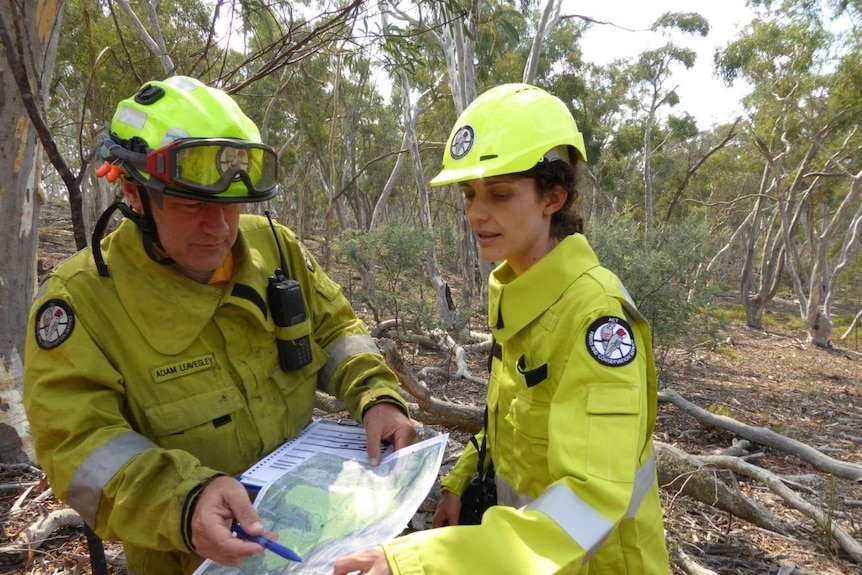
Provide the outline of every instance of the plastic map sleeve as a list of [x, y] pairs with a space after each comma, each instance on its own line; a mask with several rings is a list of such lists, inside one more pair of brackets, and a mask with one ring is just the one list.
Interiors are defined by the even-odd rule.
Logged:
[[279, 533], [278, 542], [299, 554], [304, 561], [295, 563], [271, 553], [248, 559], [238, 567], [225, 567], [207, 559], [193, 575], [246, 575], [331, 574], [337, 558], [377, 545], [400, 534], [426, 497], [437, 478], [449, 434], [442, 434], [385, 456], [377, 467], [371, 467], [365, 459], [324, 451], [315, 452], [266, 483], [254, 502], [266, 529]]

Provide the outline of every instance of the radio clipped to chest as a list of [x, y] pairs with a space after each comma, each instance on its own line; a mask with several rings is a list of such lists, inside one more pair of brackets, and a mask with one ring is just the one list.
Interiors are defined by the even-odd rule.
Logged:
[[267, 290], [268, 302], [273, 319], [277, 327], [276, 341], [280, 366], [283, 371], [293, 371], [308, 365], [312, 360], [310, 337], [309, 333], [299, 334], [292, 337], [289, 333], [296, 330], [284, 329], [300, 325], [308, 319], [305, 309], [304, 300], [300, 283], [289, 277], [285, 259], [270, 214], [265, 212], [271, 226], [281, 261], [281, 268], [276, 268], [273, 276], [269, 278]]

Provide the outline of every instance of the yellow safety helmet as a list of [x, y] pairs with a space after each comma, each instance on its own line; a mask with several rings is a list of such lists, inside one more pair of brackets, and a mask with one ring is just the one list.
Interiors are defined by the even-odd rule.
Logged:
[[489, 89], [474, 100], [459, 117], [450, 135], [443, 160], [443, 169], [430, 183], [437, 186], [529, 170], [545, 158], [571, 162], [571, 154], [575, 153], [581, 160], [586, 160], [584, 140], [570, 111], [561, 100], [536, 86], [520, 83], [510, 83]]
[[108, 166], [113, 166], [140, 184], [155, 191], [195, 200], [227, 203], [264, 201], [277, 194], [278, 174], [277, 154], [274, 149], [262, 143], [259, 129], [226, 92], [210, 87], [191, 77], [175, 76], [162, 81], [149, 81], [135, 95], [120, 102], [111, 121], [110, 132], [101, 143], [98, 154], [107, 162], [99, 175], [109, 173]]

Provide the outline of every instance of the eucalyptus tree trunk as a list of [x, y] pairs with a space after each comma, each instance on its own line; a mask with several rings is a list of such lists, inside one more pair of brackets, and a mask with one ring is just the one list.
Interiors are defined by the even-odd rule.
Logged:
[[[745, 244], [746, 248], [740, 282], [741, 301], [745, 310], [747, 326], [756, 329], [762, 329], [764, 310], [777, 293], [783, 268], [785, 245], [781, 239], [780, 234], [772, 235], [772, 225], [763, 223], [767, 195], [771, 190], [769, 183], [769, 169], [765, 166], [762, 175], [759, 194], [751, 215], [750, 231]], [[761, 238], [762, 229], [767, 229], [767, 236], [763, 240], [762, 253], [758, 254], [756, 250]], [[755, 269], [758, 273], [755, 278]], [[757, 280], [758, 286], [754, 286]]]
[[543, 42], [548, 32], [554, 28], [560, 20], [561, 0], [547, 0], [536, 28], [536, 34], [533, 39], [530, 52], [524, 69], [523, 78], [524, 83], [534, 84], [538, 68]]
[[[404, 21], [428, 34], [439, 47], [444, 56], [447, 69], [447, 77], [456, 113], [459, 115], [476, 96], [474, 63], [475, 59], [475, 43], [479, 22], [480, 0], [471, 0], [468, 11], [452, 12], [446, 3], [432, 2], [426, 4], [434, 14], [433, 20], [440, 25], [429, 26], [429, 20], [417, 20], [413, 14], [400, 10], [395, 3], [389, 3], [392, 10]], [[462, 267], [462, 285], [460, 306], [452, 305], [449, 289], [436, 267], [436, 255], [433, 251], [428, 254], [429, 269], [437, 298], [439, 317], [444, 324], [453, 325], [461, 332], [466, 325], [469, 314], [458, 315], [457, 308], [472, 309], [476, 291], [476, 249], [463, 206], [458, 216], [460, 228], [463, 232], [459, 251]], [[420, 194], [420, 204], [427, 201], [427, 186], [419, 163], [418, 148], [413, 149], [416, 137], [405, 132], [414, 130], [416, 113], [408, 115], [409, 107], [404, 112], [405, 133], [402, 148], [411, 149], [416, 176]], [[379, 222], [381, 210], [390, 190], [388, 181], [383, 195], [375, 206], [372, 229]], [[485, 286], [490, 268], [480, 261], [480, 279]], [[400, 157], [390, 177], [391, 183], [402, 168], [403, 163]], [[430, 225], [430, 209], [422, 207], [422, 219], [427, 218]], [[397, 68], [403, 85], [406, 79], [402, 68]], [[405, 93], [405, 106], [410, 106]]]
[[[435, 37], [445, 53], [450, 87], [453, 97], [456, 115], [460, 115], [469, 104], [476, 98], [475, 73], [475, 40], [478, 36], [480, 1], [471, 0], [469, 11], [464, 13], [467, 19], [464, 24], [451, 12], [444, 12], [444, 18], [447, 23]], [[463, 204], [463, 199], [459, 191], [457, 195], [462, 203], [459, 217], [460, 227], [463, 232], [460, 249], [462, 268], [462, 307], [471, 307], [476, 296], [476, 279], [475, 268], [479, 268], [479, 295], [483, 306], [487, 298], [487, 284], [491, 269], [490, 265], [479, 257]]]
[[36, 110], [45, 118], [44, 111], [53, 72], [63, 6], [63, 0], [46, 0], [39, 3], [39, 9], [31, 2], [0, 2], [0, 34], [4, 55], [0, 60], [0, 77], [5, 78], [0, 87], [0, 131], [7, 136], [0, 140], [0, 244], [3, 248], [3, 256], [0, 260], [0, 408], [0, 462], [35, 461], [32, 440], [21, 400], [23, 353], [28, 315], [36, 287], [36, 260], [39, 210], [43, 196], [40, 179], [41, 169], [41, 149], [39, 135], [28, 110]]
[[[402, 86], [403, 112], [405, 136], [410, 152], [413, 164], [420, 205], [420, 219], [423, 229], [433, 238], [433, 228], [427, 184], [424, 180], [418, 141], [416, 137], [412, 111], [413, 107], [410, 101], [411, 88], [403, 68], [398, 71]], [[456, 309], [450, 302], [452, 301], [450, 289], [440, 273], [434, 241], [431, 241], [426, 256], [426, 265], [432, 285], [435, 290], [438, 316], [441, 325], [448, 329], [456, 328]]]
[[[825, 219], [814, 250], [813, 263], [804, 313], [809, 341], [821, 347], [830, 347], [833, 330], [833, 323], [831, 319], [831, 305], [836, 291], [838, 276], [847, 266], [849, 253], [859, 238], [859, 233], [862, 228], [862, 204], [859, 200], [862, 195], [862, 170], [854, 175], [847, 174], [849, 181], [848, 192], [830, 219]], [[843, 243], [838, 251], [838, 260], [831, 273], [829, 271], [829, 256], [835, 247], [833, 239], [843, 227], [849, 218], [850, 226], [845, 230]]]

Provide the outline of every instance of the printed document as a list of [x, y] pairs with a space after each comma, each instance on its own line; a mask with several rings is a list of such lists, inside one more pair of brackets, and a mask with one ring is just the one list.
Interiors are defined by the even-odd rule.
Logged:
[[[292, 469], [315, 453], [329, 453], [350, 459], [354, 459], [368, 464], [365, 429], [352, 420], [337, 420], [317, 419], [312, 422], [296, 437], [285, 443], [242, 474], [239, 481], [252, 488], [260, 488], [286, 471]], [[381, 459], [394, 452], [392, 445], [383, 445], [381, 451]]]

